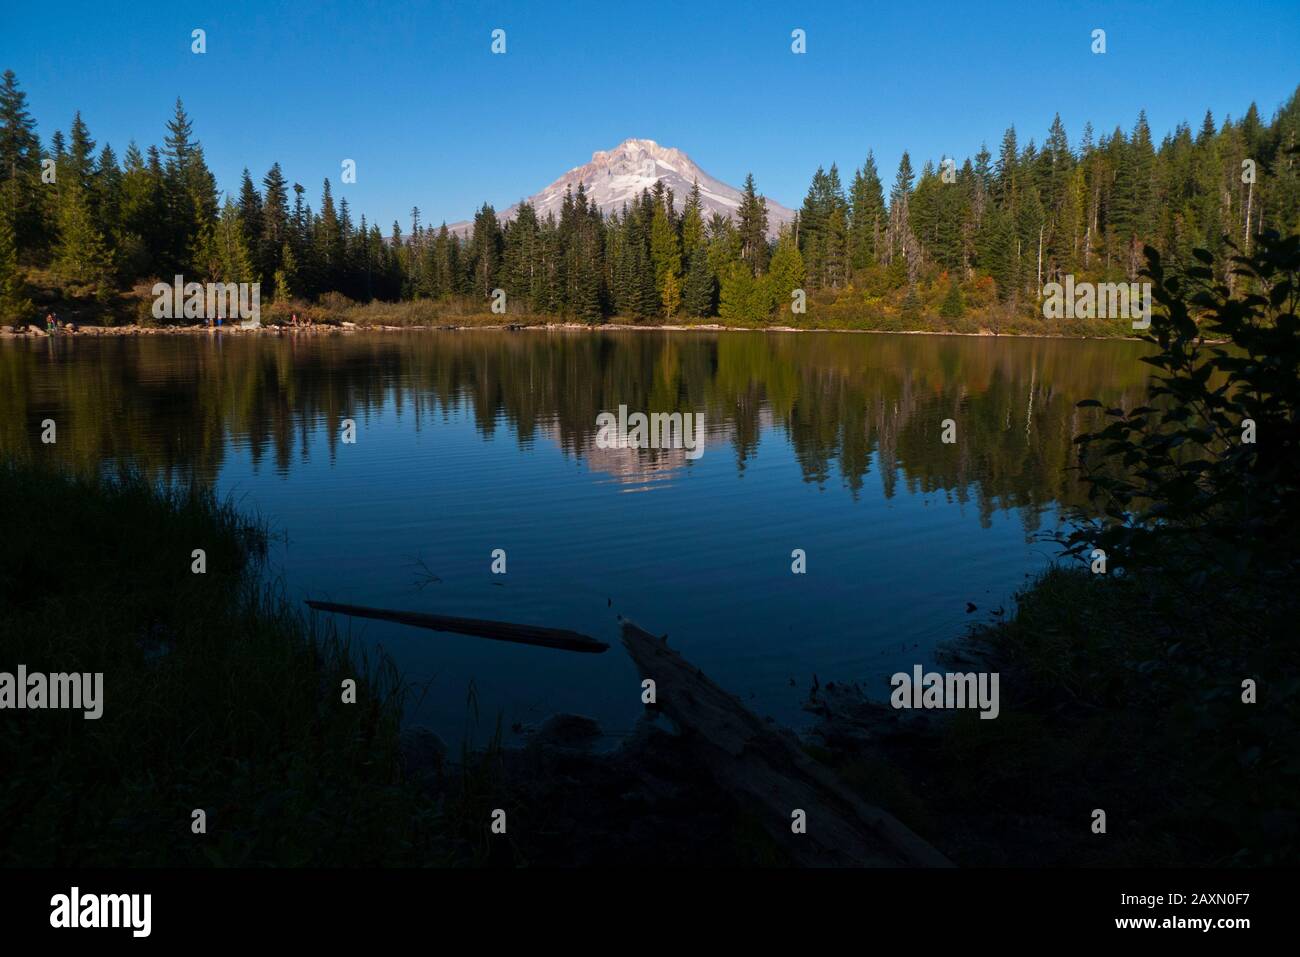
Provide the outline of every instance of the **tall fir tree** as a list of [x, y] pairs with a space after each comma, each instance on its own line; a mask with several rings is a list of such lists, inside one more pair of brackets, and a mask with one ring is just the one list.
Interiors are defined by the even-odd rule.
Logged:
[[16, 233], [13, 224], [14, 212], [0, 206], [0, 322], [14, 324], [30, 321], [35, 308], [24, 292], [24, 285], [17, 254]]
[[886, 223], [886, 213], [881, 182], [873, 155], [870, 150], [863, 165], [855, 174], [850, 191], [851, 206], [850, 229], [850, 263], [853, 269], [862, 270], [876, 264], [881, 256], [880, 247]]

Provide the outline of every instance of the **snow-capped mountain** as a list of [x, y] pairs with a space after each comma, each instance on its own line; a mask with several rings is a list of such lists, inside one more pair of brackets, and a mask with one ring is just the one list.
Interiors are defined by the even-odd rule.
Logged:
[[[583, 184], [589, 200], [593, 200], [606, 215], [621, 211], [625, 203], [629, 205], [646, 189], [652, 189], [656, 181], [661, 180], [673, 191], [675, 207], [679, 210], [683, 207], [695, 182], [699, 183], [706, 222], [715, 211], [735, 219], [742, 197], [741, 190], [710, 176], [680, 150], [661, 146], [649, 139], [628, 139], [612, 150], [595, 152], [590, 162], [571, 170], [528, 199], [535, 208], [540, 220], [552, 212], [558, 221], [566, 190], [577, 191], [578, 185]], [[796, 213], [767, 197], [769, 232], [774, 237], [782, 225], [792, 221]], [[469, 221], [448, 225], [453, 232], [466, 233], [473, 227]], [[513, 218], [518, 208], [517, 204], [497, 213], [503, 222]]]

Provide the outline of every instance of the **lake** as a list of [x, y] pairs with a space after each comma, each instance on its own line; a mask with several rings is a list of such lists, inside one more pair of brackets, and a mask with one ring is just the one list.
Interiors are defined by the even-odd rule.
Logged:
[[[417, 690], [406, 715], [458, 744], [478, 714], [477, 741], [501, 718], [507, 731], [564, 710], [593, 716], [613, 738], [630, 729], [641, 710], [639, 677], [617, 641], [619, 614], [658, 634], [757, 711], [796, 727], [810, 719], [801, 707], [812, 681], [857, 681], [883, 700], [890, 673], [933, 662], [934, 647], [1011, 604], [1015, 591], [1059, 553], [1040, 537], [1058, 526], [1060, 506], [1083, 501], [1072, 464], [1071, 437], [1096, 423], [1079, 399], [1131, 407], [1143, 400], [1146, 344], [1129, 342], [826, 333], [481, 330], [274, 337], [228, 334], [0, 341], [0, 450], [25, 450], [80, 466], [127, 460], [160, 479], [207, 481], [284, 535], [271, 560], [289, 596], [570, 628], [612, 643], [604, 655], [573, 654], [356, 619], [350, 628], [364, 646], [382, 645]], [[597, 416], [623, 405], [636, 412], [702, 412], [706, 431], [703, 452], [597, 447]], [[44, 419], [57, 422], [57, 444], [39, 442]], [[806, 554], [806, 574], [791, 573], [795, 548]], [[491, 571], [496, 548], [505, 551], [506, 574]], [[355, 421], [355, 442], [343, 442], [344, 419]], [[942, 441], [946, 419], [955, 427], [955, 442]]]

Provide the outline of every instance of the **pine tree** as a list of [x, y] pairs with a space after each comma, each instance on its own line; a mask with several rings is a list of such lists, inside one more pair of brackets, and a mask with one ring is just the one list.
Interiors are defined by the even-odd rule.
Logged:
[[889, 212], [889, 237], [887, 246], [890, 264], [895, 267], [895, 273], [904, 275], [909, 287], [914, 286], [920, 266], [919, 248], [911, 226], [910, 203], [914, 179], [909, 153], [903, 152], [891, 194]]
[[682, 254], [685, 261], [689, 263], [696, 250], [705, 244], [705, 226], [703, 216], [703, 205], [698, 181], [695, 181], [684, 208], [681, 224], [681, 238]]
[[940, 307], [939, 313], [941, 317], [949, 319], [961, 318], [964, 314], [965, 308], [958, 281], [955, 276], [950, 279], [949, 289]]
[[[87, 126], [78, 111], [74, 115], [70, 131], [67, 153], [59, 173], [59, 184], [61, 188], [74, 186], [90, 194], [93, 189], [94, 160], [93, 155], [95, 143], [91, 137]], [[88, 195], [88, 201], [94, 196]]]
[[261, 246], [261, 240], [263, 225], [263, 213], [262, 198], [256, 187], [248, 169], [243, 168], [239, 198], [239, 208], [241, 227], [245, 244], [252, 254], [256, 264]]
[[40, 193], [41, 146], [35, 131], [36, 123], [27, 110], [26, 96], [19, 87], [13, 70], [6, 70], [0, 80], [0, 207], [8, 211], [17, 247], [35, 259], [48, 246], [43, 197]]
[[715, 283], [709, 267], [707, 249], [701, 244], [690, 257], [683, 293], [683, 308], [688, 315], [698, 317], [710, 316], [713, 312], [715, 303]]
[[849, 233], [844, 204], [835, 204], [826, 220], [822, 246], [823, 264], [823, 280], [825, 285], [832, 289], [838, 289], [848, 284], [849, 276]]
[[909, 324], [914, 324], [922, 318], [921, 304], [914, 286], [910, 286], [900, 309], [900, 316], [903, 321]]
[[113, 290], [113, 266], [111, 256], [103, 236], [95, 226], [90, 210], [87, 191], [74, 184], [65, 187], [60, 203], [58, 226], [59, 239], [55, 249], [53, 267], [58, 278], [68, 287], [92, 287], [97, 298], [105, 302]]
[[757, 276], [766, 269], [768, 254], [767, 232], [768, 226], [768, 213], [766, 199], [757, 193], [752, 173], [746, 175], [742, 198], [738, 211], [738, 232], [741, 244], [741, 257], [750, 270], [751, 276]]
[[0, 323], [19, 324], [31, 318], [34, 307], [24, 294], [22, 276], [19, 269], [15, 232], [12, 213], [0, 207]]
[[435, 287], [438, 297], [452, 296], [457, 290], [455, 280], [456, 268], [454, 254], [456, 249], [454, 240], [449, 231], [445, 222], [443, 222], [436, 237], [434, 247], [434, 265], [436, 272]]
[[274, 163], [263, 180], [262, 223], [259, 239], [260, 247], [257, 253], [258, 265], [264, 280], [274, 276], [281, 267], [283, 251], [290, 239], [290, 229], [287, 182], [278, 163]]
[[313, 237], [314, 256], [320, 270], [318, 291], [340, 290], [344, 284], [345, 238], [334, 205], [330, 183], [327, 177], [323, 184], [320, 216]]
[[[773, 308], [784, 314], [789, 314], [793, 300], [791, 294], [804, 286], [805, 272], [803, 260], [792, 232], [789, 228], [783, 228], [773, 253], [767, 277], [769, 294]], [[832, 218], [841, 214], [837, 208], [832, 214]]]
[[1135, 278], [1139, 264], [1142, 237], [1150, 235], [1153, 221], [1155, 185], [1153, 176], [1155, 157], [1145, 113], [1141, 111], [1131, 138], [1126, 144], [1121, 133], [1113, 141], [1118, 155], [1110, 214], [1111, 222], [1117, 243], [1116, 252], [1120, 256], [1130, 279]]
[[115, 153], [109, 144], [105, 144], [101, 150], [95, 165], [92, 181], [92, 206], [96, 213], [97, 223], [102, 232], [111, 240], [113, 246], [117, 246], [117, 239], [122, 232], [121, 211], [123, 173], [119, 166]]
[[474, 297], [486, 301], [497, 286], [497, 273], [500, 265], [503, 240], [498, 219], [492, 206], [485, 204], [475, 216], [473, 234], [468, 252], [472, 273], [472, 290]]
[[943, 183], [941, 177], [937, 184], [933, 224], [929, 252], [931, 258], [950, 271], [963, 269], [967, 261], [969, 236], [973, 230], [972, 219], [972, 194], [974, 187], [974, 172], [968, 160], [954, 183]]
[[1016, 276], [1014, 246], [1016, 238], [1009, 213], [994, 204], [986, 213], [975, 239], [975, 244], [977, 263], [996, 283], [999, 298], [1005, 301], [1012, 297]]
[[850, 250], [850, 264], [854, 270], [863, 270], [874, 264], [880, 259], [880, 246], [886, 222], [886, 215], [882, 187], [873, 154], [869, 151], [863, 167], [856, 172], [851, 189]]
[[823, 285], [824, 267], [825, 222], [829, 212], [825, 199], [827, 191], [827, 177], [823, 167], [819, 166], [814, 175], [796, 220], [796, 238], [801, 255], [806, 266], [810, 285], [815, 288]]
[[767, 318], [766, 294], [759, 296], [760, 283], [753, 275], [745, 261], [733, 262], [722, 279], [720, 293], [719, 314], [725, 321], [752, 324]]
[[672, 223], [667, 199], [658, 199], [655, 204], [650, 233], [650, 246], [655, 275], [655, 287], [659, 294], [666, 315], [671, 317], [679, 304], [681, 293], [680, 279], [682, 257], [677, 235]]
[[665, 277], [661, 293], [666, 319], [671, 321], [681, 303], [682, 297], [681, 282], [675, 273], [669, 272]]
[[1018, 163], [1019, 159], [1016, 131], [1013, 125], [1005, 131], [994, 172], [993, 189], [993, 197], [1000, 207], [1013, 213], [1016, 200]]
[[193, 137], [193, 125], [179, 97], [176, 102], [173, 118], [167, 124], [168, 133], [164, 141], [164, 181], [170, 233], [167, 249], [167, 257], [176, 268], [183, 269], [192, 262], [200, 236], [215, 221], [217, 202], [215, 181], [206, 165], [201, 146]]
[[278, 303], [289, 302], [297, 297], [298, 265], [293, 251], [289, 243], [284, 242], [279, 260], [281, 264], [274, 273], [274, 301]]
[[163, 251], [166, 216], [165, 201], [156, 150], [151, 149], [151, 165], [147, 164], [133, 141], [126, 150], [120, 188], [119, 233], [117, 237], [117, 264], [120, 280], [129, 283], [139, 277], [157, 273]]

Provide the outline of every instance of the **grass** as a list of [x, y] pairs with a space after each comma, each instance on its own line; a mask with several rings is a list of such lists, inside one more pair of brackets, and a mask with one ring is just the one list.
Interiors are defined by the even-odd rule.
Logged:
[[[103, 672], [103, 717], [86, 721], [80, 711], [9, 711], [0, 726], [0, 863], [34, 866], [399, 864], [423, 861], [431, 845], [430, 817], [399, 772], [397, 737], [403, 695], [391, 662], [363, 657], [333, 630], [299, 616], [260, 576], [268, 538], [264, 527], [198, 488], [161, 488], [131, 474], [74, 476], [29, 464], [5, 462], [0, 474], [0, 671]], [[207, 574], [192, 573], [192, 550], [206, 550]], [[342, 681], [357, 681], [357, 704], [342, 703]], [[194, 809], [206, 811], [207, 834], [191, 833]]]
[[[1250, 613], [1250, 596], [1189, 591], [1174, 580], [1133, 581], [1093, 575], [1085, 569], [1054, 567], [1019, 595], [1017, 612], [1006, 623], [976, 627], [965, 646], [988, 656], [976, 669], [1000, 672], [1001, 715], [986, 722], [970, 711], [956, 711], [931, 729], [861, 755], [820, 755], [866, 796], [892, 809], [963, 865], [1072, 866], [1252, 866], [1294, 863], [1300, 850], [1294, 804], [1300, 777], [1296, 647], [1283, 622]], [[1241, 680], [1256, 676], [1262, 693], [1255, 705], [1242, 702]], [[1105, 835], [1091, 832], [1094, 808], [1108, 815]]]
[[[838, 299], [829, 294], [817, 294], [810, 300], [807, 314], [793, 315], [788, 310], [762, 322], [732, 321], [716, 316], [701, 318], [678, 313], [670, 320], [663, 317], [638, 318], [614, 315], [605, 318], [604, 325], [754, 328], [780, 327], [784, 328], [859, 331], [958, 333], [964, 334], [1047, 335], [1074, 337], [1121, 337], [1134, 335], [1127, 320], [1045, 320], [1028, 305], [1016, 311], [994, 302], [970, 310], [960, 317], [946, 318], [940, 315], [937, 306], [926, 306], [915, 318], [902, 317], [897, 303], [876, 302], [848, 295]], [[506, 324], [532, 326], [581, 321], [570, 317], [512, 311], [506, 315], [492, 314], [483, 303], [463, 297], [444, 300], [356, 303], [336, 294], [325, 294], [318, 303], [299, 302], [275, 304], [267, 310], [268, 321], [286, 321], [295, 311], [300, 318], [311, 316], [315, 322], [338, 323], [349, 322], [361, 327], [384, 326], [498, 326]]]

